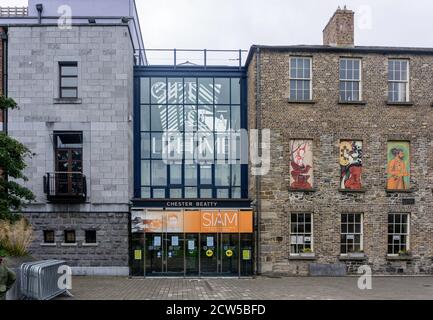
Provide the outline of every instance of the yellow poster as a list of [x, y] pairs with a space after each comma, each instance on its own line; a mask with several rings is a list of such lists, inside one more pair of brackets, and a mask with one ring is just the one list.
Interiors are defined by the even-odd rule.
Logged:
[[134, 259], [137, 260], [142, 260], [142, 250], [134, 250]]
[[242, 253], [243, 260], [250, 260], [251, 258], [251, 250], [243, 250]]

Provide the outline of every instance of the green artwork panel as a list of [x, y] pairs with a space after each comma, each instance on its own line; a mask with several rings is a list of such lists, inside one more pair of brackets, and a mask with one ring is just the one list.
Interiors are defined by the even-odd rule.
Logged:
[[410, 143], [406, 141], [389, 141], [387, 147], [387, 190], [410, 190]]

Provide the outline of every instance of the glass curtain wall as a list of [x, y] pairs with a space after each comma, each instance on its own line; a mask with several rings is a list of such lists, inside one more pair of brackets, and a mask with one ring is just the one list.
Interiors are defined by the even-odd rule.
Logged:
[[224, 199], [241, 198], [241, 173], [239, 133], [241, 126], [241, 93], [240, 78], [219, 78], [215, 77], [205, 78], [197, 77], [191, 78], [181, 77], [177, 78], [163, 77], [141, 77], [140, 82], [140, 142], [141, 198], [203, 198], [219, 198]]

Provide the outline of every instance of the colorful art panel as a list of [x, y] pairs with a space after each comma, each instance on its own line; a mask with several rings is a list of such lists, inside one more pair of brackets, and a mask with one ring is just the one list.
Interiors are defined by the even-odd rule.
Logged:
[[313, 173], [313, 140], [290, 140], [290, 189], [297, 190], [308, 190], [313, 189], [313, 184], [314, 180]]
[[389, 141], [387, 147], [387, 189], [400, 191], [409, 190], [410, 188], [410, 143], [407, 141]]
[[340, 189], [345, 190], [358, 190], [362, 189], [362, 169], [363, 145], [363, 141], [349, 140], [341, 140], [339, 147], [339, 160], [341, 172], [340, 173]]

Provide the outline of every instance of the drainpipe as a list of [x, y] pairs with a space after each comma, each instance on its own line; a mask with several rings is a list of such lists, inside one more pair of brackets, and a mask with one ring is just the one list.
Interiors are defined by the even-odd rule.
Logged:
[[[256, 48], [256, 106], [255, 104], [256, 112], [256, 128], [258, 131], [258, 139], [259, 143], [257, 145], [259, 148], [259, 144], [262, 140], [261, 123], [261, 116], [260, 109], [261, 98], [260, 93], [261, 61], [260, 48]], [[261, 185], [261, 179], [260, 175], [256, 175], [255, 179], [256, 185], [256, 199], [257, 221], [257, 273], [261, 275], [261, 201], [260, 197]]]
[[[2, 65], [3, 81], [2, 92], [5, 97], [7, 97], [8, 91], [8, 66], [7, 62], [8, 60], [7, 52], [8, 54], [7, 43], [7, 29], [3, 27], [3, 32], [0, 33], [1, 37], [2, 45], [2, 61], [0, 61]], [[3, 113], [3, 130], [7, 135], [8, 127], [8, 113], [6, 109]]]
[[42, 20], [42, 14], [43, 8], [43, 4], [36, 4], [36, 8], [38, 12], [38, 24], [41, 24]]

